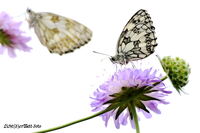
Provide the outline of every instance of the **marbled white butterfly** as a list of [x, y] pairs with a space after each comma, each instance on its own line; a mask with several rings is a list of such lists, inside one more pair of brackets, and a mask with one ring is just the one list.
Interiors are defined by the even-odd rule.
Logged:
[[115, 56], [113, 56], [110, 58], [111, 62], [121, 64], [127, 64], [128, 62], [142, 59], [146, 58], [154, 52], [154, 48], [157, 46], [155, 34], [155, 29], [152, 22], [149, 14], [145, 10], [141, 9], [132, 16], [132, 17], [125, 26], [119, 38], [117, 46], [117, 51]]
[[27, 21], [29, 22], [29, 26], [34, 28], [36, 34], [42, 44], [47, 47], [50, 52], [53, 53], [57, 53], [61, 55], [66, 53], [71, 52], [75, 49], [76, 49], [82, 46], [87, 43], [91, 39], [92, 35], [92, 33], [90, 29], [89, 29], [85, 26], [79, 23], [74, 20], [57, 15], [52, 13], [44, 12], [36, 13], [29, 9], [27, 9], [27, 13], [29, 17]]

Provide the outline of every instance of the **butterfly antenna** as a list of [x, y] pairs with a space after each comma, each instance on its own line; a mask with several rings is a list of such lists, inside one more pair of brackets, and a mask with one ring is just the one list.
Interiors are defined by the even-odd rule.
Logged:
[[135, 68], [136, 70], [136, 67], [134, 63], [132, 61], [131, 64], [134, 70]]
[[111, 57], [111, 56], [106, 54], [95, 51], [92, 52], [95, 53], [107, 56]]

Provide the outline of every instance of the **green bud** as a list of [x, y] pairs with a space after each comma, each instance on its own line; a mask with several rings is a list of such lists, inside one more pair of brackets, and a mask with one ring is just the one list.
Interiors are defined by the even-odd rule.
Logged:
[[163, 67], [165, 72], [166, 72], [176, 90], [180, 93], [180, 92], [184, 86], [188, 83], [189, 75], [191, 71], [189, 64], [185, 62], [186, 61], [178, 57], [173, 58], [169, 56], [165, 56], [167, 57], [164, 57], [161, 61]]

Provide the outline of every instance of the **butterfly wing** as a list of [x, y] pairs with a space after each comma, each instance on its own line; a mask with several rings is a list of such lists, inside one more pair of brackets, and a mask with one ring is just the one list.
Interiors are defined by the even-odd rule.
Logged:
[[145, 10], [140, 10], [135, 14], [133, 16], [128, 22], [125, 26], [122, 32], [118, 41], [117, 48], [117, 55], [123, 55], [126, 57], [126, 61], [132, 61], [141, 59], [145, 58], [154, 52], [154, 47], [157, 46], [155, 34], [155, 29], [152, 24], [153, 24], [149, 15]]
[[92, 35], [92, 33], [90, 29], [74, 20], [67, 18], [51, 13], [47, 13], [43, 12], [44, 13], [37, 13], [36, 21], [34, 24], [34, 26], [35, 32], [39, 39], [42, 44], [46, 46], [49, 50], [49, 51], [53, 53], [57, 53], [61, 55], [65, 53], [71, 52], [76, 49], [86, 44], [91, 39]]

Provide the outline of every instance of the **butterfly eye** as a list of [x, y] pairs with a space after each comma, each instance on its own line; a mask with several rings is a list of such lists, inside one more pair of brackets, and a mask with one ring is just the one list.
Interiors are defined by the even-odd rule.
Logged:
[[111, 57], [110, 60], [112, 61], [116, 61], [116, 58], [115, 57]]
[[31, 9], [28, 8], [27, 11], [27, 13], [31, 13], [32, 12]]

